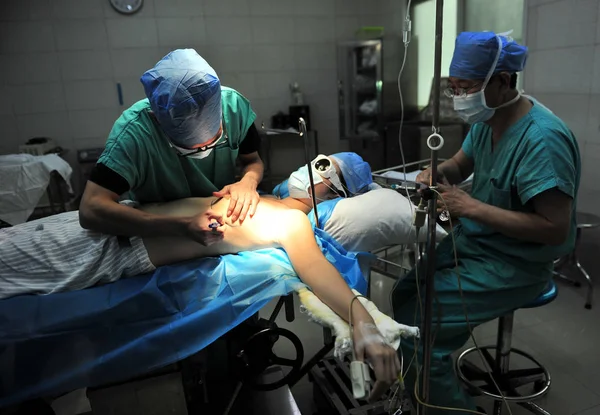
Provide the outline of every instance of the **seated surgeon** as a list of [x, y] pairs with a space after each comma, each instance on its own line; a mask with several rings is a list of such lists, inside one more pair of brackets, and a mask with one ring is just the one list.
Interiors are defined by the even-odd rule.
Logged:
[[[256, 116], [248, 100], [235, 90], [222, 86], [213, 68], [194, 49], [179, 49], [169, 53], [152, 68], [142, 75], [141, 80], [147, 98], [137, 102], [123, 112], [112, 128], [104, 150], [86, 185], [80, 207], [80, 223], [84, 228], [113, 235], [134, 236], [187, 236], [205, 245], [218, 242], [222, 235], [211, 231], [208, 216], [198, 214], [186, 222], [174, 217], [151, 214], [118, 203], [121, 196], [128, 194], [127, 198], [142, 203], [156, 203], [192, 197], [229, 196], [229, 207], [226, 214], [234, 221], [253, 214], [259, 201], [257, 186], [262, 179], [264, 167], [259, 155], [260, 137], [254, 123]], [[236, 181], [236, 166], [241, 166], [241, 179]]]
[[[505, 37], [489, 32], [467, 32], [458, 35], [449, 73], [448, 95], [452, 97], [455, 109], [464, 121], [473, 125], [460, 150], [450, 159], [440, 164], [439, 170], [450, 184], [437, 186], [443, 199], [439, 199], [440, 208], [446, 206], [452, 217], [456, 218], [454, 230], [455, 248], [451, 237], [444, 238], [438, 246], [436, 256], [435, 297], [432, 327], [437, 331], [431, 355], [430, 403], [440, 406], [474, 410], [475, 406], [455, 375], [451, 354], [463, 346], [470, 337], [463, 306], [464, 300], [472, 328], [503, 315], [532, 301], [540, 295], [552, 277], [553, 260], [573, 250], [576, 232], [576, 201], [580, 177], [580, 155], [576, 139], [565, 123], [533, 98], [522, 96], [516, 88], [516, 73], [524, 69], [528, 49]], [[415, 324], [417, 297], [417, 278], [425, 278], [413, 271], [397, 285], [392, 296], [395, 321]], [[469, 177], [474, 172], [471, 196], [454, 186]], [[403, 356], [412, 356], [414, 351], [412, 343], [403, 342]], [[416, 373], [413, 369], [408, 375], [407, 388], [413, 392]], [[430, 171], [426, 170], [416, 179], [430, 186]], [[427, 410], [433, 414], [449, 413], [441, 410]], [[463, 299], [459, 290], [458, 276], [461, 280]]]
[[358, 357], [368, 359], [373, 366], [379, 383], [373, 390], [374, 395], [380, 394], [395, 381], [400, 370], [399, 360], [394, 349], [388, 345], [375, 325], [371, 316], [359, 301], [352, 302], [354, 294], [335, 267], [327, 260], [316, 242], [312, 227], [305, 213], [287, 206], [286, 202], [270, 197], [263, 198], [254, 215], [241, 222], [226, 217], [230, 199], [226, 196], [222, 198], [191, 198], [159, 204], [148, 204], [139, 209], [146, 214], [188, 220], [199, 215], [212, 219], [213, 231], [222, 235], [219, 242], [206, 246], [184, 236], [149, 236], [128, 238], [129, 246], [122, 247], [118, 237], [87, 230], [79, 225], [77, 212], [67, 212], [0, 230], [0, 299], [25, 294], [47, 294], [56, 292], [77, 290], [151, 272], [158, 267], [197, 258], [216, 256], [273, 247], [283, 247], [296, 273], [320, 300], [347, 322], [351, 305], [352, 313], [354, 347]]

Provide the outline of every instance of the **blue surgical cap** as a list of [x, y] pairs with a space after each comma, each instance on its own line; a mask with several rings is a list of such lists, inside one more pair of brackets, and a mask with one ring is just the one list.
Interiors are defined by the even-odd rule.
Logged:
[[[471, 80], [478, 79], [485, 79], [488, 73], [492, 67], [498, 51], [499, 45], [495, 32], [462, 32], [457, 37], [455, 44], [455, 48], [449, 71], [449, 76], [458, 78]], [[527, 47], [518, 44], [513, 40], [499, 34], [502, 45], [502, 50], [496, 67], [493, 73], [506, 72], [515, 73], [523, 70], [527, 59], [528, 53]]]
[[213, 68], [193, 49], [179, 49], [171, 52], [159, 61], [154, 67], [143, 74], [141, 80], [151, 107], [159, 123], [167, 135], [175, 144], [184, 148], [192, 148], [209, 141], [217, 135], [221, 127], [222, 110], [221, 105], [221, 90], [219, 78]]
[[358, 154], [351, 152], [342, 152], [333, 154], [330, 156], [338, 165], [340, 169], [347, 187], [351, 194], [358, 194], [366, 192], [369, 186], [372, 182], [372, 178], [370, 165], [361, 158]]

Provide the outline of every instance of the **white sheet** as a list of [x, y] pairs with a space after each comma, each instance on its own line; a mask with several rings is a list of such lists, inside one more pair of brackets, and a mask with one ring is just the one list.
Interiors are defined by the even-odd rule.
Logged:
[[0, 156], [0, 219], [12, 225], [26, 222], [45, 192], [50, 181], [50, 175], [52, 171], [58, 172], [69, 186], [69, 191], [72, 192], [70, 181], [72, 170], [71, 166], [63, 159], [55, 154], [36, 156], [28, 154], [12, 154]]
[[[422, 172], [422, 170], [414, 170], [416, 171], [406, 173], [406, 180], [404, 174], [402, 171], [388, 171], [381, 174], [381, 176], [383, 176], [391, 178], [400, 180], [415, 181], [418, 174]], [[472, 174], [464, 181], [466, 182], [470, 182], [473, 178], [473, 174]]]
[[[396, 191], [391, 189], [381, 188], [350, 198], [339, 201], [324, 226], [324, 230], [347, 250], [352, 251], [371, 251], [393, 245], [409, 244], [427, 241], [427, 220], [424, 227], [420, 229], [417, 237], [416, 229], [413, 225], [413, 213], [415, 208], [408, 199]], [[436, 237], [439, 241], [448, 234], [443, 228], [436, 224]]]

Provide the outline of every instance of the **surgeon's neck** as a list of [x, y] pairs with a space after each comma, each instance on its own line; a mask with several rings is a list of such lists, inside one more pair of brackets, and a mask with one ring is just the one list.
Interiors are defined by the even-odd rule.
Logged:
[[[528, 113], [532, 106], [530, 101], [522, 95], [516, 102], [506, 107], [500, 108], [496, 110], [494, 116], [486, 123], [492, 128], [492, 140], [494, 144], [497, 144], [502, 138], [507, 129], [509, 128], [517, 122]], [[506, 101], [509, 101], [514, 98], [517, 93], [515, 89], [512, 94], [507, 97]]]

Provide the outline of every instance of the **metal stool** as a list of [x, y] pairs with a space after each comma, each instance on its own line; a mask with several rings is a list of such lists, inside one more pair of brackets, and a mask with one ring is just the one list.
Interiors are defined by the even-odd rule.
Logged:
[[[470, 393], [474, 395], [485, 395], [495, 399], [493, 415], [501, 415], [504, 403], [494, 384], [493, 379], [501, 390], [507, 402], [514, 402], [537, 415], [551, 415], [547, 411], [537, 405], [532, 401], [546, 394], [551, 384], [551, 376], [547, 369], [533, 357], [525, 352], [511, 347], [514, 311], [499, 318], [497, 341], [496, 346], [484, 346], [479, 348], [492, 371], [491, 373], [480, 368], [464, 358], [469, 354], [478, 351], [475, 347], [470, 348], [461, 353], [456, 360], [456, 372], [461, 381], [465, 383]], [[557, 295], [556, 284], [552, 280], [541, 295], [533, 302], [521, 308], [534, 308], [543, 306], [553, 301]], [[524, 357], [533, 363], [535, 367], [527, 369], [510, 369], [510, 356], [512, 352]], [[522, 395], [515, 389], [533, 383], [534, 393], [526, 395]], [[496, 349], [495, 358], [490, 354], [489, 349]]]
[[577, 227], [576, 244], [574, 249], [570, 254], [558, 259], [554, 263], [554, 275], [572, 284], [577, 287], [581, 286], [580, 281], [575, 281], [568, 277], [558, 271], [565, 265], [575, 266], [585, 278], [588, 286], [587, 296], [585, 306], [586, 309], [591, 309], [593, 301], [593, 284], [590, 276], [580, 263], [577, 255], [577, 251], [580, 241], [582, 230], [598, 227], [600, 226], [600, 217], [589, 213], [578, 212], [576, 216], [577, 222]]

